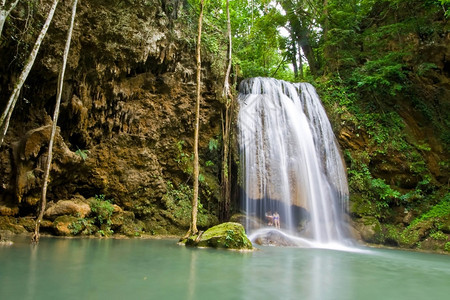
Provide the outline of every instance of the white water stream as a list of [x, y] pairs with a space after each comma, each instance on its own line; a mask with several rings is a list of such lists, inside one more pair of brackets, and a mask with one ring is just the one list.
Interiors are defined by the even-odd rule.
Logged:
[[307, 83], [291, 83], [270, 78], [252, 78], [242, 81], [240, 85], [238, 122], [240, 137], [241, 162], [243, 169], [244, 209], [247, 215], [246, 228], [250, 233], [258, 228], [258, 219], [266, 224], [265, 214], [278, 212], [280, 216], [281, 229], [292, 235], [305, 237], [318, 244], [343, 244], [347, 239], [345, 219], [347, 208], [348, 190], [345, 169], [336, 140], [329, 121], [314, 87]]

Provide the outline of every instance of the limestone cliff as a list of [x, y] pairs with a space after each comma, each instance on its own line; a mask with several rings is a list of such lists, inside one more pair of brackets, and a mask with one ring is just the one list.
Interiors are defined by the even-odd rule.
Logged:
[[[134, 235], [142, 232], [175, 234], [185, 230], [188, 209], [179, 207], [188, 206], [189, 187], [184, 193], [176, 193], [190, 184], [188, 163], [192, 152], [195, 93], [195, 34], [181, 1], [90, 0], [80, 1], [65, 79], [58, 134], [48, 196], [50, 207], [61, 200], [81, 199], [86, 203], [94, 199], [110, 200], [123, 211], [127, 212], [128, 228], [116, 226], [116, 231]], [[70, 3], [66, 1], [60, 3], [37, 60], [23, 90], [13, 116], [11, 126], [0, 152], [0, 217], [6, 223], [17, 216], [19, 225], [3, 225], [18, 232], [30, 226], [30, 218], [35, 214], [40, 193], [43, 161], [46, 157], [49, 130], [56, 92], [56, 85], [70, 12]], [[203, 82], [201, 110], [201, 157], [203, 179], [201, 193], [200, 227], [217, 223], [219, 188], [218, 160], [220, 149], [208, 149], [208, 141], [217, 139], [221, 132], [221, 103], [214, 97], [220, 81], [217, 72], [210, 68], [212, 57], [205, 57], [202, 70]], [[33, 8], [25, 5], [19, 6], [4, 31], [0, 51], [0, 107], [4, 108], [11, 85], [21, 68], [20, 60], [33, 42], [32, 32], [39, 30], [40, 22], [48, 9], [46, 2]], [[53, 233], [67, 234], [58, 230], [56, 225], [47, 222], [43, 227]], [[74, 213], [74, 222], [84, 219], [80, 214]], [[20, 17], [26, 18], [28, 14], [32, 14], [28, 25]], [[205, 166], [205, 161], [213, 161], [217, 166]], [[28, 32], [22, 32], [22, 26], [28, 26]]]

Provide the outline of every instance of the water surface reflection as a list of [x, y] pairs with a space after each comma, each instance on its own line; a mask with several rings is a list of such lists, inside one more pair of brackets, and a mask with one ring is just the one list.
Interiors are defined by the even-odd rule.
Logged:
[[10, 247], [0, 247], [0, 299], [193, 299], [338, 299], [445, 299], [450, 293], [450, 260], [448, 256], [387, 250], [372, 250], [364, 252], [349, 252], [324, 249], [312, 249], [261, 247], [259, 251], [248, 253], [231, 252], [220, 250], [186, 248], [176, 245], [176, 240], [142, 240], [48, 239], [42, 238], [39, 247], [19, 242]]

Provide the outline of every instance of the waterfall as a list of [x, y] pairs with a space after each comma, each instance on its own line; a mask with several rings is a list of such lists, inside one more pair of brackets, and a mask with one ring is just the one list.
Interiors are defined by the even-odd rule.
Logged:
[[247, 215], [246, 227], [249, 232], [257, 228], [255, 220], [263, 220], [266, 226], [265, 216], [268, 212], [280, 214], [281, 229], [297, 236], [302, 236], [323, 244], [336, 242], [341, 243], [347, 238], [344, 222], [348, 199], [348, 188], [344, 164], [329, 121], [319, 98], [313, 86], [307, 83], [291, 83], [270, 78], [249, 78], [240, 83], [238, 99], [239, 105], [238, 123], [243, 185], [243, 208]]

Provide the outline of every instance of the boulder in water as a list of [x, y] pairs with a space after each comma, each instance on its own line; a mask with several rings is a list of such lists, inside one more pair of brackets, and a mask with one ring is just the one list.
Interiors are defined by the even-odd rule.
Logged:
[[199, 234], [200, 235], [193, 236], [187, 239], [185, 244], [188, 246], [200, 247], [204, 247], [221, 248], [239, 250], [253, 250], [253, 246], [251, 242], [246, 235], [244, 227], [241, 224], [232, 222], [226, 222], [210, 228], [204, 232]]

